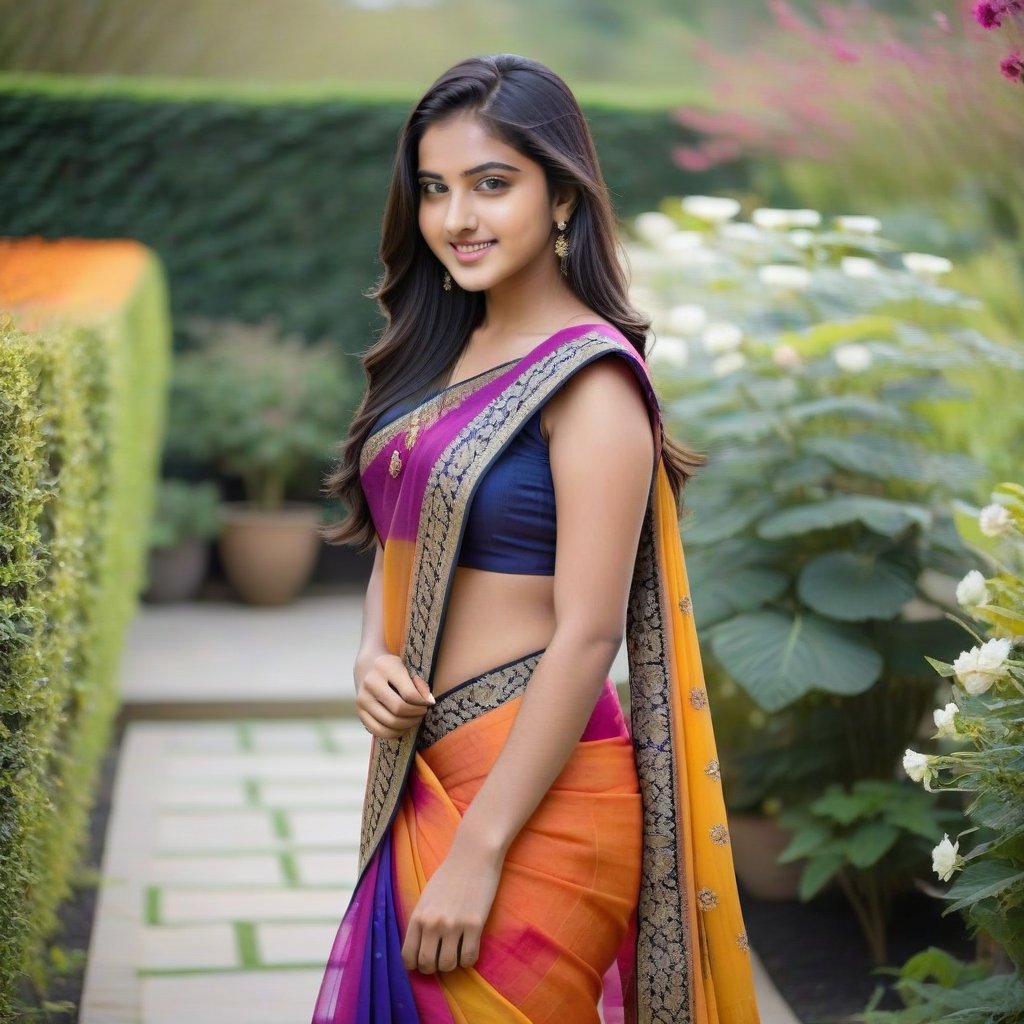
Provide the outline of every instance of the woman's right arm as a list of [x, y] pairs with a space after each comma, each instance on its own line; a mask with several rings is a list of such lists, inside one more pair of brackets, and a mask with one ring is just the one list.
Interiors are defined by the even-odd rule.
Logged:
[[388, 651], [384, 641], [383, 600], [383, 548], [378, 541], [373, 566], [364, 601], [360, 648], [353, 667], [356, 695], [357, 713], [365, 728], [373, 735], [390, 739], [397, 738], [418, 723], [434, 700], [425, 681], [419, 675], [411, 676], [400, 658]]

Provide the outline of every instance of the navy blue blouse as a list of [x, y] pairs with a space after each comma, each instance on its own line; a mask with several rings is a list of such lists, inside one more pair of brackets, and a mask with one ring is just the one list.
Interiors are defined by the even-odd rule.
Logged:
[[[541, 410], [537, 410], [526, 422], [494, 460], [477, 484], [466, 514], [464, 532], [458, 560], [459, 566], [512, 574], [554, 575], [556, 528], [554, 490], [547, 443], [540, 429]], [[401, 403], [383, 414], [372, 427], [371, 434], [410, 410], [417, 402]]]

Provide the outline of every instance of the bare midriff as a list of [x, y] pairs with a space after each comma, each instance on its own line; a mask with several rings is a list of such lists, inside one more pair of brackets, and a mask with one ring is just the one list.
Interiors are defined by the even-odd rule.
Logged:
[[555, 624], [554, 595], [554, 577], [549, 575], [510, 574], [457, 566], [454, 576], [440, 645], [435, 665], [432, 688], [435, 698], [462, 682], [497, 666], [546, 647], [553, 636]]

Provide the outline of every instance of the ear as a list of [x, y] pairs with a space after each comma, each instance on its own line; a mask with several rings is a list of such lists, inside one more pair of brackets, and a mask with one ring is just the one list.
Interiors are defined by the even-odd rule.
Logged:
[[579, 191], [573, 187], [569, 187], [555, 194], [553, 198], [552, 213], [552, 218], [555, 224], [564, 221], [569, 221], [579, 199]]

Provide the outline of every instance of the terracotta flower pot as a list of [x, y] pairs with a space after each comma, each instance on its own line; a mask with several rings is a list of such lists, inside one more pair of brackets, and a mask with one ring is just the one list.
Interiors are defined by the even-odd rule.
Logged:
[[246, 503], [229, 502], [223, 505], [223, 526], [219, 547], [226, 576], [242, 600], [253, 605], [278, 605], [290, 602], [307, 583], [315, 564], [321, 540], [315, 529], [321, 515], [319, 506], [299, 503], [286, 503], [281, 509], [270, 512], [256, 509]]
[[773, 817], [751, 814], [731, 812], [728, 818], [735, 872], [745, 891], [757, 899], [779, 901], [798, 899], [799, 882], [805, 860], [784, 864], [777, 863], [778, 854], [789, 844], [792, 834]]
[[155, 603], [187, 601], [194, 598], [202, 585], [208, 568], [210, 556], [210, 546], [208, 540], [197, 538], [189, 538], [170, 548], [151, 548], [148, 557], [148, 585], [142, 596], [145, 601]]

